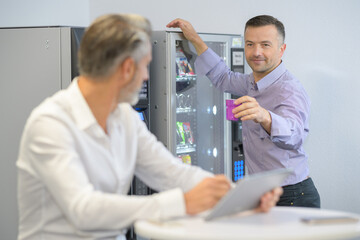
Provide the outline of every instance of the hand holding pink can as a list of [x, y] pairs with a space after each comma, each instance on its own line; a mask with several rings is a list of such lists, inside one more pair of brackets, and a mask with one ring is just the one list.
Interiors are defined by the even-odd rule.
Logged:
[[233, 113], [232, 112], [233, 109], [238, 106], [242, 104], [240, 104], [238, 105], [234, 103], [235, 99], [227, 99], [226, 102], [226, 119], [229, 120], [234, 121], [238, 121], [239, 119], [235, 117]]

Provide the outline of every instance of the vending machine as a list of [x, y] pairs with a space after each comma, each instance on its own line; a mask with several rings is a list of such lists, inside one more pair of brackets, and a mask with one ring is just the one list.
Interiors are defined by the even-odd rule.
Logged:
[[[149, 85], [150, 85], [149, 81], [144, 81], [141, 90], [139, 94], [139, 99], [138, 103], [134, 106], [134, 109], [138, 112], [139, 116], [139, 117], [147, 126], [149, 128], [150, 121], [149, 108], [149, 102], [150, 98], [149, 93]], [[134, 176], [129, 193], [131, 195], [149, 195], [155, 192], [150, 188], [138, 178]]]
[[23, 129], [27, 119], [32, 110], [47, 97], [62, 89], [67, 87], [70, 83], [73, 77], [78, 75], [76, 65], [76, 53], [85, 28], [71, 27], [59, 27], [46, 26], [42, 27], [32, 27], [0, 28], [0, 110], [1, 108], [0, 145], [0, 190], [2, 193], [2, 203], [0, 207], [0, 225], [1, 239], [17, 239], [18, 211], [16, 190], [17, 188], [17, 171], [15, 163], [18, 156], [19, 145]]
[[[225, 100], [231, 98], [231, 95], [215, 88], [207, 77], [198, 75], [194, 63], [197, 56], [195, 49], [191, 43], [185, 39], [182, 33], [167, 31], [155, 31], [152, 36], [153, 58], [150, 68], [150, 96], [150, 113], [152, 120], [150, 124], [150, 129], [165, 146], [185, 164], [195, 165], [216, 174], [224, 174], [234, 180], [233, 145], [233, 133], [231, 121], [227, 121], [225, 116]], [[230, 66], [234, 50], [242, 48], [243, 41], [241, 35], [199, 34], [208, 46], [212, 49]]]
[[[232, 131], [232, 143], [231, 141], [232, 147], [232, 180], [235, 182], [243, 178], [246, 172], [245, 159], [243, 147], [242, 132], [242, 123], [239, 119], [238, 121], [232, 121], [231, 125]], [[230, 66], [232, 71], [237, 72], [244, 73], [244, 50], [243, 46], [238, 48], [231, 48], [231, 62]], [[231, 96], [232, 99], [236, 99], [240, 96], [232, 95]]]

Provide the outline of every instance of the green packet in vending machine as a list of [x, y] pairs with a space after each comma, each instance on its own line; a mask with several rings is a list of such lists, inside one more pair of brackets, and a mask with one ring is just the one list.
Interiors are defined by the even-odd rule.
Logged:
[[185, 144], [185, 134], [183, 126], [183, 123], [181, 122], [176, 122], [177, 128], [177, 142], [181, 144]]
[[190, 125], [190, 123], [188, 122], [183, 122], [183, 131], [184, 129], [185, 142], [189, 144], [194, 144], [194, 140]]

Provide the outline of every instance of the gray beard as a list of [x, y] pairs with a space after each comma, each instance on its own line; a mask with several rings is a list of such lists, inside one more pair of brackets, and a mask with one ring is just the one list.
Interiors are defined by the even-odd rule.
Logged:
[[138, 103], [139, 99], [139, 92], [136, 92], [132, 97], [129, 102], [131, 106], [134, 106]]

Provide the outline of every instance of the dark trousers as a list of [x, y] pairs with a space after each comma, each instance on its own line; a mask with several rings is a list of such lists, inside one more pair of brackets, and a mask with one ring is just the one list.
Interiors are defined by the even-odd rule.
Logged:
[[308, 178], [303, 181], [299, 183], [292, 185], [288, 185], [283, 187], [284, 192], [277, 204], [277, 206], [290, 206], [305, 207], [320, 208], [320, 197], [318, 192], [311, 178]]

